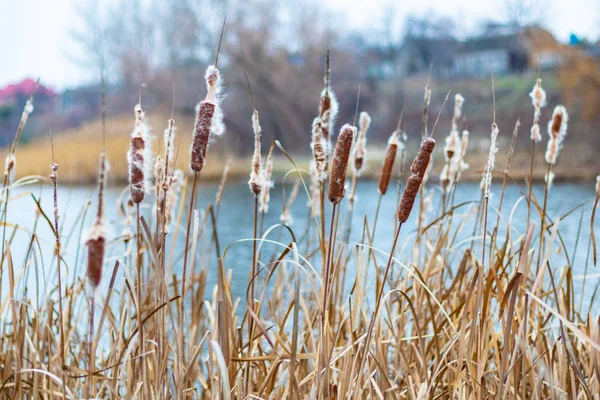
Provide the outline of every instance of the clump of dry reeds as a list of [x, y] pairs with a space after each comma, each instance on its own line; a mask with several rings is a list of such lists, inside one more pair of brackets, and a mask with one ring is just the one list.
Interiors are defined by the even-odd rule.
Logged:
[[[563, 241], [564, 221], [574, 215], [553, 216], [545, 207], [533, 207], [541, 222], [540, 248], [534, 248], [536, 225], [518, 222], [502, 206], [520, 121], [516, 123], [508, 153], [500, 197], [496, 222], [487, 228], [487, 212], [499, 130], [494, 117], [488, 163], [477, 167], [485, 170], [480, 201], [458, 201], [447, 195], [444, 207], [432, 207], [437, 198], [421, 189], [434, 156], [435, 141], [426, 127], [416, 156], [400, 142], [400, 123], [389, 139], [377, 187], [379, 198], [387, 193], [398, 163], [395, 159], [399, 148], [414, 160], [403, 192], [392, 209], [384, 203], [380, 209], [389, 228], [377, 227], [369, 212], [349, 218], [358, 238], [338, 237], [340, 208], [349, 200], [344, 187], [357, 128], [348, 124], [342, 127], [327, 170], [323, 129], [332, 127], [326, 116], [313, 124], [313, 174], [298, 167], [280, 143], [272, 144], [265, 164], [258, 149], [253, 158], [248, 207], [254, 201], [254, 237], [223, 236], [241, 233], [252, 217], [243, 212], [233, 225], [222, 220], [221, 201], [230, 197], [227, 162], [216, 196], [194, 203], [195, 184], [191, 188], [173, 162], [175, 123], [171, 118], [164, 133], [165, 151], [155, 169], [156, 207], [138, 217], [137, 252], [132, 250], [131, 235], [108, 236], [109, 222], [122, 218], [129, 227], [133, 206], [151, 200], [154, 192], [145, 186], [142, 201], [120, 197], [121, 218], [114, 218], [106, 206], [106, 154], [101, 151], [97, 208], [92, 211], [92, 228], [87, 240], [88, 276], [93, 296], [76, 268], [65, 279], [59, 268], [71, 272], [69, 239], [86, 226], [87, 203], [71, 227], [66, 217], [59, 225], [58, 163], [52, 164], [50, 179], [54, 187], [54, 222], [39, 200], [34, 228], [12, 230], [15, 221], [5, 221], [8, 202], [23, 201], [6, 195], [3, 206], [4, 230], [8, 229], [2, 266], [9, 278], [8, 293], [2, 298], [0, 341], [0, 398], [167, 398], [232, 399], [261, 398], [418, 399], [593, 399], [600, 390], [598, 367], [600, 324], [595, 316], [597, 293], [584, 283], [578, 307], [575, 300], [580, 278], [575, 272], [582, 262], [569, 242]], [[458, 134], [459, 111], [454, 112], [451, 139], [443, 153], [457, 169], [449, 175], [448, 193], [455, 193], [467, 149], [469, 133]], [[262, 195], [270, 190], [283, 192], [281, 222], [259, 230], [256, 222]], [[194, 177], [200, 173], [213, 121], [201, 108], [197, 116], [200, 149], [191, 153]], [[591, 208], [589, 202], [580, 205], [590, 213], [588, 255], [590, 265], [596, 265], [595, 214], [600, 198], [600, 175]], [[292, 223], [292, 205], [304, 195], [316, 198], [320, 218], [313, 218], [308, 208], [305, 224]], [[549, 127], [554, 162], [566, 129], [566, 110], [558, 108]], [[294, 176], [294, 187], [274, 185], [280, 176], [271, 174], [277, 150], [289, 157], [291, 170], [282, 179]], [[486, 211], [482, 253], [476, 254], [469, 248], [482, 237], [469, 231], [476, 214], [474, 203]], [[47, 254], [34, 244], [45, 239], [38, 225], [51, 224], [57, 250]], [[10, 249], [26, 235], [31, 247], [21, 267]], [[230, 249], [253, 245], [252, 259]], [[325, 217], [332, 217], [328, 241], [322, 224]], [[39, 270], [48, 258], [58, 271]], [[115, 266], [105, 280], [104, 268], [112, 260]], [[209, 67], [209, 87], [218, 76]], [[420, 193], [421, 210], [411, 217]], [[425, 107], [429, 107], [431, 89], [426, 89]], [[130, 273], [136, 268], [144, 273], [134, 279]], [[254, 130], [256, 144], [259, 131], [257, 114]], [[315, 184], [307, 187], [307, 172]], [[393, 238], [388, 231], [395, 219]], [[92, 308], [87, 329], [87, 308]]]

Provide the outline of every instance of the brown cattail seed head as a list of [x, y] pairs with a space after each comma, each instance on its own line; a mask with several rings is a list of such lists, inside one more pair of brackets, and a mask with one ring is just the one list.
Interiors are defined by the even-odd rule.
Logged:
[[91, 285], [94, 289], [99, 286], [102, 276], [102, 269], [104, 260], [106, 237], [103, 222], [98, 219], [94, 224], [91, 229], [86, 243], [88, 247], [88, 256], [87, 275]]
[[596, 178], [596, 197], [600, 197], [600, 176], [599, 174]]
[[348, 124], [345, 124], [340, 131], [333, 155], [332, 168], [330, 176], [328, 198], [332, 203], [337, 204], [342, 200], [345, 194], [345, 183], [348, 163], [355, 135], [356, 135], [356, 128]]
[[130, 150], [128, 155], [129, 165], [129, 173], [131, 197], [135, 203], [139, 203], [144, 200], [146, 192], [146, 170], [147, 164], [151, 161], [146, 159], [146, 155], [150, 155], [147, 148], [148, 134], [148, 127], [145, 120], [145, 115], [139, 103], [135, 108], [135, 125], [131, 135], [131, 141]]
[[252, 192], [255, 196], [259, 195], [261, 191], [262, 183], [261, 150], [261, 144], [260, 139], [261, 133], [261, 129], [259, 121], [259, 114], [255, 109], [252, 116], [252, 123], [254, 134], [254, 151], [252, 161], [252, 167], [250, 175], [249, 185]]
[[383, 163], [381, 173], [378, 184], [378, 190], [381, 195], [385, 195], [388, 189], [396, 156], [399, 143], [398, 136], [399, 138], [399, 131], [394, 131], [389, 139], [384, 160]]
[[219, 105], [220, 99], [219, 94], [221, 90], [221, 79], [219, 70], [214, 66], [210, 65], [206, 70], [205, 77], [207, 88], [207, 94], [204, 101], [199, 104], [197, 108], [197, 115], [192, 144], [190, 166], [193, 171], [197, 172], [201, 171], [205, 163], [206, 154], [211, 136], [218, 136], [222, 135], [224, 131], [223, 116]]
[[327, 162], [326, 143], [324, 139], [323, 124], [319, 117], [314, 119], [312, 127], [312, 138], [311, 147], [313, 154], [313, 164], [311, 167], [311, 173], [315, 174], [315, 179], [318, 181], [323, 181], [326, 176], [326, 166]]
[[190, 166], [193, 171], [197, 172], [201, 171], [205, 163], [205, 159], [210, 137], [211, 124], [215, 111], [216, 105], [203, 100], [200, 104], [198, 111], [192, 145]]
[[568, 114], [564, 106], [559, 105], [554, 108], [552, 118], [548, 125], [548, 133], [550, 137], [545, 157], [547, 163], [552, 165], [556, 163], [557, 157], [567, 132], [568, 120]]
[[330, 142], [330, 133], [333, 132], [335, 121], [338, 111], [338, 103], [334, 93], [330, 88], [326, 88], [322, 91], [321, 95], [319, 111], [319, 118], [321, 121], [323, 130], [322, 132], [326, 155], [330, 153], [331, 147]]
[[398, 208], [397, 217], [399, 221], [403, 223], [407, 221], [409, 217], [414, 204], [414, 202], [429, 164], [431, 156], [435, 146], [435, 140], [427, 136], [423, 141], [419, 151], [411, 166], [411, 170], [412, 174], [409, 178], [405, 187], [401, 201]]
[[363, 170], [365, 165], [366, 151], [366, 145], [367, 141], [366, 137], [367, 131], [371, 123], [371, 118], [367, 112], [361, 112], [359, 119], [359, 130], [357, 138], [357, 142], [354, 151], [354, 156], [353, 165], [354, 173], [358, 176]]

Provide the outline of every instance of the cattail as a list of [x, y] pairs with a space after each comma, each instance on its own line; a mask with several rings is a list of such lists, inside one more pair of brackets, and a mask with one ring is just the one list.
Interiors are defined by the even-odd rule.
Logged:
[[491, 140], [489, 153], [488, 160], [484, 176], [484, 198], [489, 199], [490, 195], [490, 191], [492, 179], [492, 172], [494, 168], [495, 162], [495, 155], [498, 149], [496, 145], [499, 130], [497, 126], [494, 122], [491, 127]]
[[177, 129], [175, 125], [175, 121], [172, 117], [167, 123], [167, 127], [164, 132], [163, 137], [165, 152], [165, 159], [164, 161], [165, 167], [164, 171], [165, 175], [168, 170], [169, 163], [173, 161], [174, 157], [174, 148], [173, 144]]
[[345, 194], [345, 188], [347, 168], [352, 147], [355, 135], [356, 135], [356, 127], [348, 124], [345, 124], [342, 128], [338, 137], [333, 155], [332, 168], [330, 175], [328, 199], [333, 203], [338, 204], [342, 200]]
[[261, 192], [261, 188], [263, 184], [262, 179], [261, 152], [261, 141], [260, 143], [261, 130], [258, 111], [254, 110], [252, 117], [252, 123], [254, 134], [254, 151], [252, 161], [252, 167], [250, 175], [249, 185], [252, 192], [255, 196], [259, 196]]
[[545, 157], [547, 163], [553, 165], [556, 163], [557, 157], [559, 152], [562, 147], [562, 144], [566, 135], [568, 122], [568, 114], [564, 106], [559, 105], [554, 108], [552, 118], [548, 125], [548, 133], [550, 137]]
[[378, 190], [381, 195], [385, 195], [388, 189], [389, 184], [392, 174], [393, 167], [399, 145], [399, 131], [397, 130], [393, 132], [388, 141], [388, 145], [386, 151], [378, 184]]
[[219, 106], [220, 100], [219, 95], [221, 88], [221, 80], [219, 71], [216, 67], [211, 65], [207, 68], [205, 76], [207, 87], [207, 94], [204, 100], [199, 105], [197, 109], [197, 115], [191, 150], [191, 156], [190, 167], [195, 172], [201, 171], [204, 165], [210, 138], [214, 136], [219, 136], [223, 134], [224, 128], [222, 113]]
[[144, 200], [147, 190], [148, 168], [151, 163], [150, 158], [149, 131], [144, 112], [139, 104], [135, 106], [135, 124], [134, 129], [131, 134], [131, 143], [130, 150], [128, 154], [129, 170], [129, 176], [131, 196], [134, 203], [139, 203]]
[[596, 178], [596, 197], [600, 197], [600, 176], [599, 174]]
[[157, 188], [162, 188], [163, 185], [165, 181], [165, 172], [166, 162], [161, 155], [157, 155], [155, 161], [154, 170], [154, 174], [155, 184]]
[[271, 179], [272, 175], [273, 167], [273, 161], [272, 148], [268, 154], [262, 179], [262, 183], [260, 201], [260, 211], [264, 213], [268, 212], [270, 197], [270, 190], [273, 186], [273, 183]]
[[58, 239], [59, 214], [57, 198], [57, 185], [58, 173], [59, 165], [54, 162], [51, 164], [51, 173], [50, 178], [53, 183], [54, 189], [54, 217], [56, 234]]
[[326, 148], [327, 145], [324, 139], [324, 131], [323, 124], [320, 118], [315, 118], [312, 127], [312, 138], [311, 147], [313, 154], [313, 164], [311, 167], [311, 173], [314, 173], [317, 181], [322, 181], [325, 179], [326, 175], [327, 153]]
[[104, 214], [104, 196], [105, 178], [108, 168], [104, 149], [101, 154], [101, 162], [99, 175], [98, 206], [96, 218], [87, 235], [86, 244], [88, 248], [88, 256], [87, 275], [93, 290], [99, 286], [102, 276], [102, 270], [104, 259], [106, 239], [106, 230]]
[[331, 142], [330, 133], [334, 131], [334, 126], [338, 111], [338, 102], [335, 95], [328, 85], [321, 93], [319, 112], [319, 119], [321, 120], [323, 129], [323, 140], [325, 147], [325, 152], [327, 156], [331, 150]]
[[106, 234], [103, 223], [96, 221], [92, 226], [88, 235], [87, 243], [88, 249], [88, 258], [87, 275], [92, 288], [95, 289], [99, 286], [102, 276], [102, 269], [104, 258], [106, 238]]
[[455, 94], [455, 101], [454, 112], [452, 122], [452, 130], [457, 130], [458, 128], [458, 121], [460, 118], [462, 114], [462, 108], [465, 100], [463, 96], [459, 94]]
[[355, 173], [358, 177], [365, 168], [366, 150], [366, 145], [367, 141], [366, 137], [367, 131], [371, 123], [371, 118], [367, 112], [361, 112], [359, 119], [359, 129], [356, 144], [354, 151], [353, 169]]
[[167, 183], [168, 187], [166, 192], [165, 203], [165, 222], [164, 233], [167, 234], [171, 220], [172, 220], [173, 216], [174, 205], [176, 204], [178, 196], [180, 193], [184, 178], [184, 174], [182, 170], [178, 169], [170, 173], [169, 178]]
[[422, 143], [420, 149], [411, 166], [411, 171], [412, 173], [407, 182], [398, 208], [397, 217], [402, 224], [408, 220], [421, 184], [423, 180], [429, 164], [430, 164], [431, 154], [433, 152], [435, 145], [435, 140], [430, 137], [426, 137]]
[[534, 87], [529, 95], [531, 97], [534, 108], [534, 118], [533, 125], [531, 129], [531, 139], [536, 142], [540, 142], [542, 138], [540, 133], [539, 120], [541, 116], [541, 108], [545, 107], [546, 103], [546, 93], [542, 87], [542, 80], [538, 78]]
[[18, 126], [16, 135], [12, 146], [5, 160], [5, 169], [4, 174], [6, 179], [13, 174], [16, 169], [16, 158], [15, 154], [16, 148], [18, 141], [30, 114], [33, 112], [33, 108], [32, 99], [27, 100], [22, 113], [19, 125]]

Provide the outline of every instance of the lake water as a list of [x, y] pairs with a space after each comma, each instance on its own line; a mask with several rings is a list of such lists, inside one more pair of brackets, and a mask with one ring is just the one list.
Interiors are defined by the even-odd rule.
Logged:
[[[245, 182], [231, 182], [226, 186], [218, 218], [218, 234], [222, 252], [230, 245], [225, 258], [225, 267], [233, 271], [232, 295], [241, 297], [245, 295], [251, 261], [252, 243], [242, 239], [251, 239], [253, 234], [253, 198]], [[564, 215], [578, 206], [584, 204], [561, 221], [559, 230], [571, 257], [577, 294], [581, 290], [588, 252], [590, 232], [590, 214], [595, 193], [593, 183], [564, 183], [556, 182], [548, 195], [548, 214], [553, 219]], [[64, 255], [69, 275], [85, 276], [85, 249], [80, 242], [80, 229], [91, 224], [95, 206], [94, 187], [62, 186], [59, 190], [59, 199]], [[20, 268], [27, 254], [36, 218], [34, 196], [39, 200], [45, 213], [52, 221], [53, 215], [52, 187], [45, 185], [34, 185], [12, 191], [8, 212], [8, 223], [19, 226], [10, 248], [15, 268]], [[506, 234], [506, 221], [512, 213], [512, 236], [517, 239], [524, 231], [527, 212], [526, 201], [523, 197], [524, 186], [514, 184], [507, 187], [500, 222], [499, 241], [503, 241]], [[360, 242], [365, 214], [372, 222], [378, 199], [377, 184], [373, 181], [360, 181], [354, 213], [352, 234], [349, 242], [351, 246]], [[54, 265], [51, 265], [54, 240], [48, 222], [39, 217], [36, 229], [38, 242], [32, 261], [43, 278], [40, 282], [56, 282]], [[394, 187], [390, 185], [390, 191], [383, 198], [374, 246], [388, 252], [393, 238], [397, 195]], [[110, 223], [110, 236], [116, 239], [124, 230], [124, 218], [117, 213], [117, 202], [123, 187], [107, 189], [106, 216]], [[307, 196], [302, 189], [292, 209], [293, 222], [292, 226], [298, 239], [303, 237], [307, 226]], [[271, 207], [264, 220], [265, 229], [279, 223], [282, 206], [282, 187], [289, 194], [292, 184], [276, 185], [271, 194]], [[461, 243], [461, 239], [470, 239], [473, 230], [472, 217], [452, 249], [444, 249], [450, 261], [457, 264], [463, 249], [471, 246], [470, 240]], [[417, 215], [414, 211], [412, 216], [402, 229], [399, 245], [401, 254], [407, 254], [415, 237]], [[455, 204], [479, 201], [479, 184], [461, 182], [456, 193]], [[204, 210], [214, 199], [218, 185], [214, 183], [200, 183], [198, 190], [197, 209]], [[588, 263], [588, 274], [584, 304], [589, 304], [592, 294], [600, 281], [599, 269], [593, 267], [590, 255]], [[108, 249], [105, 275], [124, 251], [123, 242], [116, 242]], [[433, 191], [433, 200], [426, 223], [439, 215], [440, 190], [438, 185], [429, 184], [427, 189]], [[501, 187], [497, 184], [492, 187], [493, 196], [490, 200], [489, 223], [491, 227], [495, 223]], [[566, 264], [565, 254], [553, 256], [551, 264], [556, 277]], [[268, 238], [288, 244], [292, 237], [282, 229], [277, 229]], [[473, 208], [475, 203], [470, 203], [456, 211], [455, 217], [460, 222]], [[177, 243], [175, 254], [181, 254], [185, 232], [185, 214]], [[216, 268], [213, 261], [209, 267], [208, 281], [209, 287], [216, 284]], [[91, 199], [92, 204], [82, 225], [81, 216], [85, 203]], [[541, 204], [543, 198], [543, 185], [535, 185], [534, 191]], [[47, 291], [44, 287], [34, 288], [30, 277], [27, 292]], [[142, 212], [151, 221], [150, 198]], [[275, 251], [275, 245], [264, 244], [264, 255]], [[173, 273], [180, 273], [181, 259], [176, 258]], [[8, 277], [4, 272], [3, 293], [7, 293]], [[347, 201], [343, 201], [340, 222], [346, 213]], [[533, 213], [532, 221], [539, 222], [538, 213]], [[600, 223], [596, 221], [595, 230], [600, 233]], [[7, 237], [13, 230], [9, 226]], [[597, 301], [592, 308], [598, 310]], [[21, 284], [18, 289], [23, 290], [25, 285]], [[477, 241], [476, 248], [482, 245]]]

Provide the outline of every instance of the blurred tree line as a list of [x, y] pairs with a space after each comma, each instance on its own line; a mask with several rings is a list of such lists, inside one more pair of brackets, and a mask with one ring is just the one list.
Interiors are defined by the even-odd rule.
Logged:
[[[141, 87], [145, 108], [160, 107], [170, 110], [174, 98], [177, 112], [193, 117], [195, 104], [205, 95], [203, 75], [207, 65], [213, 64], [224, 16], [227, 20], [219, 61], [226, 93], [223, 102], [229, 142], [248, 149], [252, 139], [250, 125], [251, 105], [244, 74], [248, 74], [266, 142], [277, 138], [288, 148], [308, 149], [311, 122], [317, 111], [319, 94], [323, 86], [326, 51], [331, 50], [331, 83], [340, 103], [339, 123], [351, 121], [354, 115], [357, 92], [360, 84], [360, 109], [368, 111], [374, 118], [370, 135], [376, 141], [383, 141], [395, 127], [402, 108], [406, 104], [406, 128], [418, 136], [422, 103], [422, 90], [427, 76], [412, 76], [403, 80], [401, 65], [403, 47], [409, 37], [419, 44], [433, 38], [455, 42], [460, 33], [451, 19], [431, 13], [401, 19], [399, 8], [390, 3], [383, 17], [361, 32], [351, 31], [345, 16], [328, 10], [319, 1], [265, 0], [118, 0], [110, 4], [93, 1], [79, 5], [80, 26], [72, 32], [87, 56], [81, 63], [88, 68], [105, 69], [109, 86], [111, 114], [132, 111]], [[562, 100], [577, 110], [572, 116], [585, 118], [586, 133], [599, 122], [598, 101], [598, 63], [585, 57], [575, 58], [548, 81], [549, 97], [554, 101]], [[464, 127], [488, 133], [492, 110], [490, 78], [475, 85], [453, 81], [433, 84], [434, 93], [431, 114], [437, 113], [448, 89], [463, 92], [467, 100]], [[507, 79], [505, 87], [499, 86], [499, 92], [511, 100], [498, 113], [511, 127], [518, 116], [533, 113], [527, 94], [535, 82], [535, 71], [530, 71], [525, 85]], [[537, 23], [545, 18], [537, 2], [506, 0], [504, 18], [511, 24], [523, 26]], [[430, 63], [425, 53], [432, 48], [418, 45], [416, 50], [425, 64], [435, 63], [434, 54]], [[452, 107], [448, 106], [443, 112], [451, 116]], [[429, 64], [417, 67], [428, 70]]]

